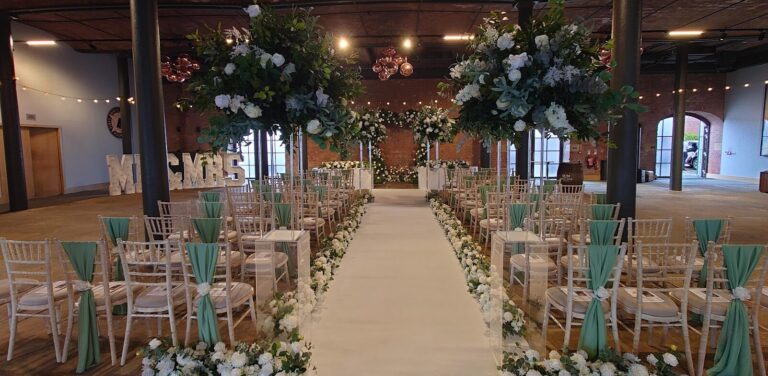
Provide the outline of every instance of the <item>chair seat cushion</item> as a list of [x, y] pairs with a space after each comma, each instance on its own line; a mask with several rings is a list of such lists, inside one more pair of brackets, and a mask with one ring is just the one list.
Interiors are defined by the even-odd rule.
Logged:
[[[531, 255], [530, 260], [530, 269], [534, 271], [543, 271], [552, 272], [557, 270], [557, 265], [548, 257], [544, 255]], [[513, 267], [518, 270], [524, 270], [526, 263], [526, 254], [517, 254], [510, 257], [510, 262]]]
[[[649, 258], [644, 258], [642, 263], [644, 273], [658, 273], [660, 270], [658, 263], [653, 260]], [[624, 265], [628, 268], [633, 271], [637, 270], [638, 264], [637, 258], [634, 254], [632, 255], [625, 255], [624, 261]]]
[[[658, 317], [676, 317], [679, 313], [679, 307], [667, 293], [650, 291], [646, 290], [656, 296], [644, 298], [642, 305], [642, 314]], [[636, 294], [637, 288], [620, 288], [618, 291], [618, 304], [626, 308], [627, 311], [633, 313], [637, 311], [638, 307]], [[630, 293], [631, 289], [635, 296]], [[663, 300], [658, 303], [657, 299]]]
[[498, 229], [502, 227], [503, 225], [503, 220], [498, 218], [491, 218], [489, 219], [484, 219], [480, 221], [480, 226], [484, 228], [494, 229]]
[[[0, 302], [4, 302], [10, 299], [10, 281], [6, 279], [0, 281]], [[28, 282], [32, 283], [37, 282], [36, 280], [24, 278], [16, 278], [17, 286], [17, 290], [20, 294], [34, 287], [33, 285], [27, 284], [17, 284], [20, 282]]]
[[[127, 299], [127, 290], [125, 282], [119, 281], [115, 281], [113, 282], [109, 282], [109, 286], [111, 303], [122, 302]], [[96, 306], [104, 306], [106, 303], [103, 284], [99, 283], [93, 287], [92, 291], [93, 293]], [[135, 294], [142, 290], [142, 286], [132, 285]]]
[[[44, 306], [48, 304], [47, 286], [38, 286], [23, 294], [19, 301], [19, 305], [24, 306]], [[52, 283], [53, 287], [53, 291], [54, 301], [56, 301], [67, 298], [67, 290], [66, 281], [56, 281]]]
[[[233, 305], [239, 305], [247, 301], [249, 297], [253, 296], [254, 292], [254, 288], [246, 283], [232, 282], [230, 286], [230, 293], [229, 291], [230, 300]], [[227, 296], [225, 283], [214, 283], [211, 287], [209, 294], [213, 303], [215, 309], [217, 310], [226, 308], [226, 302]], [[193, 308], [196, 309], [200, 297], [198, 294], [194, 300]]]
[[[554, 304], [561, 307], [566, 307], [567, 301], [567, 293], [560, 287], [551, 287], [546, 290], [546, 297]], [[585, 314], [591, 300], [584, 300], [574, 297], [572, 309], [574, 313], [581, 314]], [[603, 310], [606, 314], [610, 314], [610, 306], [609, 299], [605, 299], [602, 303]]]
[[[174, 232], [168, 236], [168, 240], [176, 240], [176, 241], [180, 239], [180, 235], [179, 232]], [[181, 233], [181, 237], [185, 240], [189, 239], [189, 232], [185, 230]]]
[[[706, 300], [698, 295], [706, 295], [706, 289], [702, 288], [690, 288], [688, 291], [688, 310], [694, 313], [700, 314], [704, 314]], [[725, 316], [729, 302], [717, 301], [720, 299], [713, 299], [711, 311], [713, 315], [721, 316]], [[675, 290], [669, 294], [678, 301], [682, 300], [683, 290]], [[712, 291], [724, 297], [730, 297], [730, 291], [717, 289]]]
[[[166, 287], [157, 286], [143, 290], [136, 298], [134, 304], [135, 308], [154, 309], [161, 308], [167, 306]], [[175, 306], [183, 302], [186, 298], [184, 285], [179, 285], [172, 288], [171, 294]]]
[[234, 230], [228, 230], [225, 235], [224, 231], [221, 231], [219, 238], [220, 240], [233, 241], [237, 239], [237, 232]]
[[335, 209], [328, 207], [321, 207], [320, 210], [321, 216], [326, 217], [332, 216], [336, 213]]
[[[571, 243], [578, 244], [582, 244], [581, 238], [581, 234], [577, 233], [570, 236]], [[584, 243], [585, 244], [590, 244], [590, 238], [589, 234], [587, 234], [583, 237], [585, 238]]]
[[[230, 265], [233, 267], [237, 267], [241, 265], [243, 257], [241, 252], [237, 251], [230, 251]], [[171, 254], [171, 262], [172, 266], [176, 266], [180, 265], [182, 252], [175, 252]], [[218, 258], [217, 263], [217, 267], [224, 267], [226, 260], [226, 256], [225, 251], [221, 251]]]
[[288, 263], [288, 255], [281, 252], [274, 252], [274, 254], [268, 253], [255, 253], [249, 256], [246, 260], [246, 269], [251, 271], [258, 270], [268, 270], [280, 267]]
[[482, 208], [475, 208], [470, 210], [470, 215], [473, 217], [477, 217], [482, 215], [483, 213], [484, 215], [484, 209]]
[[317, 227], [323, 227], [325, 224], [325, 220], [321, 218], [310, 217], [306, 217], [302, 220], [305, 228], [309, 228], [313, 229]]
[[477, 201], [472, 200], [469, 200], [461, 202], [461, 206], [464, 208], [473, 208], [477, 207]]
[[251, 242], [263, 240], [261, 235], [250, 234], [246, 234], [241, 236], [241, 240], [245, 242]]

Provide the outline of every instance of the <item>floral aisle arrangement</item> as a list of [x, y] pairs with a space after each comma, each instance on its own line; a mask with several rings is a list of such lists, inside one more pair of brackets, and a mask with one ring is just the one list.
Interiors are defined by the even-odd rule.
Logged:
[[599, 54], [606, 47], [593, 42], [590, 30], [582, 24], [568, 21], [564, 15], [564, 0], [550, 0], [548, 12], [534, 18], [530, 24], [522, 27], [505, 22], [501, 14], [495, 11], [482, 24], [468, 46], [469, 56], [451, 67], [449, 82], [440, 84], [439, 89], [443, 95], [452, 97], [459, 110], [456, 128], [477, 137], [498, 140], [507, 139], [518, 140], [521, 132], [531, 127], [548, 131], [562, 137], [574, 137], [580, 139], [593, 139], [599, 137], [598, 126], [601, 122], [617, 117], [624, 108], [642, 111], [643, 107], [635, 103], [639, 93], [627, 85], [619, 91], [611, 90], [607, 83], [611, 79], [610, 66], [602, 63]]
[[391, 166], [387, 168], [388, 181], [395, 183], [403, 183], [414, 184], [418, 183], [418, 172], [414, 168], [407, 166]]
[[265, 333], [272, 333], [272, 337], [262, 343], [247, 344], [240, 343], [228, 349], [224, 343], [220, 342], [212, 346], [205, 343], [199, 343], [194, 347], [175, 347], [166, 339], [153, 339], [139, 353], [142, 358], [142, 376], [197, 375], [256, 375], [261, 376], [284, 375], [303, 375], [310, 371], [311, 346], [305, 343], [299, 331], [298, 325], [303, 316], [310, 313], [317, 301], [321, 300], [336, 272], [354, 234], [359, 227], [366, 208], [369, 194], [358, 198], [350, 209], [350, 214], [337, 225], [335, 233], [323, 242], [320, 250], [313, 257], [310, 269], [312, 280], [311, 285], [296, 293], [308, 294], [307, 299], [300, 300], [308, 302], [307, 306], [300, 306], [294, 292], [278, 295], [268, 304], [269, 310], [261, 325]]
[[448, 110], [441, 108], [427, 105], [422, 107], [415, 119], [411, 122], [414, 135], [414, 140], [418, 143], [451, 142], [456, 134], [455, 130], [453, 126], [454, 122], [448, 115]]
[[536, 350], [528, 350], [521, 354], [505, 354], [503, 364], [500, 368], [502, 376], [554, 376], [587, 375], [610, 376], [667, 376], [678, 375], [675, 369], [679, 364], [679, 357], [673, 352], [668, 352], [661, 354], [649, 354], [646, 359], [648, 366], [644, 365], [638, 357], [629, 353], [619, 356], [614, 353], [610, 353], [597, 360], [592, 361], [588, 360], [587, 355], [583, 350], [572, 354], [551, 351], [546, 359], [542, 358]]
[[200, 141], [208, 143], [215, 149], [225, 149], [241, 143], [253, 130], [263, 130], [273, 134], [279, 132], [284, 139], [301, 129], [319, 144], [331, 139], [348, 127], [352, 113], [346, 102], [361, 93], [360, 70], [351, 68], [355, 57], [336, 55], [332, 37], [320, 28], [308, 9], [298, 8], [279, 13], [267, 7], [260, 7], [254, 4], [244, 9], [250, 18], [247, 28], [210, 29], [205, 33], [195, 33], [188, 37], [194, 44], [203, 69], [191, 79], [188, 88], [194, 108], [203, 111], [215, 111], [217, 115], [210, 117], [210, 127], [203, 129]]
[[371, 145], [371, 160], [375, 184], [382, 184], [388, 182], [388, 175], [385, 162], [380, 147], [382, 143], [386, 141], [387, 135], [387, 131], [386, 126], [382, 117], [382, 112], [375, 110], [366, 110], [359, 115], [359, 132], [357, 136], [358, 141], [363, 143], [364, 146]]
[[322, 163], [321, 161], [320, 168], [325, 169], [347, 169], [360, 168], [366, 164], [359, 161], [327, 161]]
[[468, 168], [470, 164], [466, 161], [462, 160], [430, 160], [427, 165], [432, 168], [446, 168], [450, 169], [461, 168]]
[[[461, 263], [470, 292], [480, 303], [484, 318], [488, 325], [491, 321], [492, 310], [491, 299], [491, 286], [490, 259], [481, 253], [482, 247], [476, 243], [453, 213], [451, 207], [436, 199], [430, 199], [430, 205], [434, 214], [446, 235]], [[520, 336], [525, 335], [525, 320], [523, 311], [516, 306], [509, 298], [505, 297], [502, 320], [502, 330], [505, 337]]]

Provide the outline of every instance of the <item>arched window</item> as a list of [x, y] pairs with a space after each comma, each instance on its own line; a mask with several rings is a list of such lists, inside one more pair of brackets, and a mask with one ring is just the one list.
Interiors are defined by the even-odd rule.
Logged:
[[[267, 171], [264, 172], [270, 176], [275, 176], [286, 172], [286, 149], [280, 140], [280, 134], [277, 133], [273, 135], [267, 134]], [[246, 170], [246, 178], [251, 179], [255, 179], [258, 177], [259, 167], [258, 147], [256, 138], [252, 132], [241, 145], [241, 149], [243, 157], [242, 167]]]
[[[702, 157], [708, 146], [708, 141], [705, 136], [707, 131], [708, 124], [697, 117], [685, 115], [685, 119], [683, 139], [683, 176], [693, 177], [694, 176], [702, 176], [702, 170], [706, 171], [705, 162]], [[660, 121], [657, 126], [656, 162], [656, 166], [655, 170], [657, 177], [670, 177], [671, 171], [673, 140], [672, 141], [673, 119], [671, 116]]]

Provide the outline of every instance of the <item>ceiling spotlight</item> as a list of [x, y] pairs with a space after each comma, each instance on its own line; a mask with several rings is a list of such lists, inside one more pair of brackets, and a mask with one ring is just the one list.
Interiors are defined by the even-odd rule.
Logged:
[[79, 103], [82, 103], [82, 99], [77, 99], [78, 104]]
[[719, 39], [721, 41], [725, 40], [725, 39], [727, 36], [726, 32], [722, 31], [724, 32], [721, 32]]
[[405, 38], [402, 43], [402, 47], [406, 49], [411, 49], [413, 46], [412, 40], [409, 38]]
[[437, 104], [438, 102], [437, 98], [436, 100], [435, 98], [434, 103]]
[[706, 91], [710, 91], [710, 93], [713, 89], [714, 88], [710, 87], [706, 89], [708, 90]]
[[338, 48], [342, 50], [349, 48], [349, 43], [348, 39], [344, 37], [340, 37], [338, 41]]
[[662, 95], [660, 93], [656, 93], [656, 97], [660, 97]]
[[390, 104], [390, 102], [386, 102], [386, 105], [389, 106]]
[[[420, 105], [423, 103], [420, 101], [417, 103]], [[768, 83], [768, 82], [767, 81], [767, 83]]]
[[356, 103], [353, 101], [349, 102], [353, 105]]
[[729, 90], [732, 88], [729, 86], [725, 86], [725, 90]]
[[678, 30], [674, 31], [669, 31], [668, 34], [671, 37], [693, 37], [700, 36], [705, 32], [702, 30]]
[[746, 88], [750, 86], [750, 84], [749, 83], [745, 83], [744, 86]]
[[119, 101], [121, 100], [121, 97], [117, 96], [119, 97], [116, 97], [116, 100]]
[[226, 37], [225, 42], [227, 45], [231, 45], [233, 43], [233, 39], [231, 38], [227, 38]]
[[372, 103], [369, 101], [368, 100], [367, 105], [370, 105]]
[[26, 44], [30, 46], [54, 46], [56, 45], [56, 41], [52, 40], [34, 40], [30, 41], [27, 41]]
[[404, 100], [403, 105], [406, 105], [406, 102]]
[[641, 100], [645, 97], [642, 96], [637, 97]]
[[108, 99], [105, 100], [106, 103], [110, 103], [110, 100]]
[[94, 99], [93, 101], [94, 103], [98, 103], [98, 99]]
[[697, 88], [693, 88], [692, 91], [692, 92], [696, 92], [699, 90]]

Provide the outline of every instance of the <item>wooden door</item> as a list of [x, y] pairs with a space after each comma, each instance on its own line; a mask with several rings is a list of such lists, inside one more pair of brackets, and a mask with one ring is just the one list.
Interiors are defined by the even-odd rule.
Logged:
[[25, 157], [26, 155], [26, 150], [30, 150], [31, 158], [24, 160], [32, 162], [27, 164], [31, 166], [32, 171], [31, 178], [31, 187], [33, 191], [32, 197], [47, 197], [63, 194], [62, 179], [62, 172], [60, 156], [59, 130], [55, 128], [36, 128], [29, 127], [29, 148], [25, 148]]

